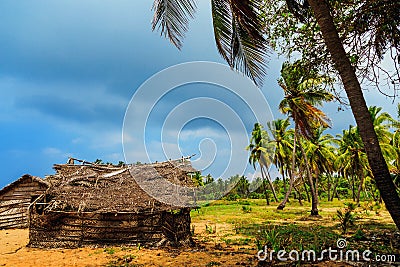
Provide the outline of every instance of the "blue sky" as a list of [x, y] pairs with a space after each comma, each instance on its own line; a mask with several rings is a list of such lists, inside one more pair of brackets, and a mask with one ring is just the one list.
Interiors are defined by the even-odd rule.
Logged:
[[[156, 32], [151, 32], [152, 1], [112, 0], [99, 1], [95, 0], [61, 0], [57, 1], [43, 0], [22, 1], [2, 0], [0, 4], [0, 119], [0, 188], [26, 173], [39, 176], [53, 173], [52, 164], [66, 162], [68, 155], [91, 161], [100, 158], [106, 161], [117, 162], [124, 159], [121, 137], [125, 111], [131, 98], [139, 86], [157, 72], [176, 64], [194, 61], [208, 61], [224, 63], [218, 54], [213, 41], [209, 1], [199, 1], [199, 11], [191, 24], [181, 52]], [[219, 157], [204, 172], [219, 176], [226, 165], [226, 158], [229, 154], [229, 133], [224, 132], [224, 126], [206, 118], [199, 118], [184, 125], [180, 137], [175, 140], [182, 148], [181, 152], [186, 155], [195, 153], [206, 157], [210, 150]], [[161, 125], [167, 111], [182, 101], [197, 97], [209, 97], [226, 101], [227, 106], [238, 107], [241, 102], [214, 85], [195, 84], [180, 88], [168, 95], [151, 116], [153, 125]], [[275, 118], [281, 117], [276, 107], [283, 95], [276, 82], [283, 59], [272, 54], [266, 81], [262, 90]], [[333, 120], [333, 133], [338, 133], [350, 123], [355, 124], [350, 111], [337, 112], [337, 104], [329, 104], [324, 109]], [[372, 89], [367, 94], [368, 105], [382, 105], [390, 114], [395, 114], [393, 103]], [[248, 133], [253, 122], [247, 111], [238, 109]], [[150, 149], [160, 144], [152, 134], [147, 136]], [[160, 153], [151, 156], [155, 160], [164, 160]], [[145, 155], [137, 154], [137, 161], [146, 161]], [[248, 166], [244, 173], [255, 172]], [[224, 175], [235, 174], [228, 170]], [[240, 155], [246, 155], [244, 148]]]

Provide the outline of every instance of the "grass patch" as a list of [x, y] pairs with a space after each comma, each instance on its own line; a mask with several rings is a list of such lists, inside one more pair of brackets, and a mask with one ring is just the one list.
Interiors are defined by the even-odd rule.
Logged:
[[[290, 201], [284, 210], [276, 210], [277, 203], [266, 206], [264, 199], [245, 199], [235, 201], [221, 200], [209, 202], [197, 211], [192, 211], [192, 222], [210, 225], [225, 225], [230, 225], [229, 231], [219, 231], [216, 236], [210, 239], [200, 233], [195, 234], [200, 242], [220, 242], [229, 246], [236, 246], [249, 245], [257, 249], [267, 246], [274, 250], [284, 249], [288, 251], [293, 250], [312, 249], [319, 252], [330, 247], [335, 248], [338, 238], [346, 238], [348, 245], [347, 249], [357, 249], [362, 250], [369, 249], [377, 253], [400, 253], [399, 245], [394, 244], [398, 241], [393, 239], [393, 234], [396, 229], [387, 211], [374, 203], [363, 203], [354, 209], [360, 218], [353, 224], [346, 225], [346, 232], [343, 232], [343, 222], [337, 216], [337, 210], [343, 208], [348, 200], [321, 201], [319, 210], [322, 217], [310, 217], [310, 203], [304, 201], [304, 206], [300, 206], [298, 202]], [[206, 231], [206, 235], [213, 229]]]

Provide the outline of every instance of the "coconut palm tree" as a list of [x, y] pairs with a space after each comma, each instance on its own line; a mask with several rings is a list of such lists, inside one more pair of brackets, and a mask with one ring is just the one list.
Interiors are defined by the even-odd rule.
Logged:
[[[348, 179], [352, 179], [348, 181], [350, 185], [351, 183], [353, 201], [359, 203], [360, 197], [360, 192], [361, 192], [365, 177], [370, 174], [371, 171], [367, 160], [367, 156], [365, 152], [364, 145], [358, 132], [358, 128], [350, 125], [348, 130], [343, 130], [343, 134], [337, 136], [339, 142], [338, 155], [335, 162], [340, 174]], [[359, 182], [357, 197], [355, 193], [356, 178], [358, 178]]]
[[[268, 133], [264, 130], [262, 125], [258, 123], [255, 123], [254, 128], [252, 132], [252, 137], [251, 137], [249, 146], [245, 149], [250, 151], [249, 162], [255, 169], [257, 163], [259, 164], [262, 177], [264, 181], [268, 181], [269, 184], [274, 197], [275, 201], [278, 201], [274, 187], [271, 178], [269, 174], [269, 168], [272, 163], [272, 158], [274, 154], [274, 146], [270, 142], [269, 138]], [[267, 204], [269, 204], [268, 196], [265, 189]]]
[[295, 126], [293, 145], [291, 179], [288, 190], [283, 201], [278, 207], [278, 209], [283, 209], [287, 200], [294, 183], [295, 163], [295, 156], [296, 144], [300, 148], [305, 165], [305, 168], [310, 186], [312, 199], [312, 206], [311, 215], [318, 215], [318, 200], [315, 185], [311, 173], [305, 152], [300, 142], [296, 143], [298, 138], [303, 137], [306, 139], [310, 139], [314, 137], [315, 130], [319, 127], [329, 127], [329, 118], [319, 109], [316, 106], [328, 101], [332, 101], [335, 97], [322, 87], [331, 81], [328, 78], [320, 75], [315, 70], [308, 70], [303, 66], [301, 60], [292, 64], [285, 62], [282, 67], [281, 73], [281, 77], [278, 81], [278, 83], [285, 93], [285, 98], [279, 103], [279, 108], [282, 113], [289, 115], [294, 122]]
[[369, 106], [369, 112], [373, 122], [375, 132], [376, 132], [382, 152], [384, 157], [388, 163], [395, 159], [396, 155], [395, 148], [391, 144], [392, 137], [393, 135], [390, 130], [391, 127], [395, 121], [390, 115], [386, 112], [381, 113], [383, 107]]
[[289, 119], [278, 119], [271, 122], [267, 122], [268, 128], [272, 135], [271, 143], [275, 145], [275, 152], [273, 158], [273, 164], [278, 168], [280, 173], [282, 176], [283, 184], [285, 192], [287, 191], [286, 184], [286, 175], [290, 169], [290, 157], [292, 146], [293, 141], [291, 140], [293, 135], [291, 130], [287, 130], [290, 125]]
[[[305, 150], [308, 160], [311, 169], [314, 176], [315, 186], [316, 190], [318, 188], [318, 182], [321, 174], [325, 174], [329, 176], [333, 172], [333, 168], [335, 157], [335, 147], [333, 147], [334, 139], [332, 135], [328, 134], [323, 134], [324, 128], [321, 127], [316, 129], [313, 137], [305, 142]], [[318, 190], [315, 191], [318, 195]]]

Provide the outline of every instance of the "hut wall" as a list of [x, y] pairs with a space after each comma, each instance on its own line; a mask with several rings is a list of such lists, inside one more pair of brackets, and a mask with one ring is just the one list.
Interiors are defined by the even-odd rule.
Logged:
[[[164, 243], [172, 243], [179, 242], [188, 243], [190, 239], [190, 214], [186, 211], [178, 214], [174, 214], [167, 212], [141, 214], [131, 213], [109, 213], [71, 212], [49, 211], [41, 215], [36, 212], [36, 208], [31, 208], [30, 217], [29, 246], [33, 247], [50, 248], [70, 248], [86, 246], [111, 245], [136, 245], [138, 244], [151, 246]], [[180, 227], [175, 227], [177, 223]]]
[[25, 179], [17, 184], [12, 186], [7, 190], [0, 195], [0, 229], [15, 228], [23, 228], [28, 226], [28, 208], [31, 202], [32, 197], [40, 195], [44, 193], [47, 188], [47, 186], [32, 179]]

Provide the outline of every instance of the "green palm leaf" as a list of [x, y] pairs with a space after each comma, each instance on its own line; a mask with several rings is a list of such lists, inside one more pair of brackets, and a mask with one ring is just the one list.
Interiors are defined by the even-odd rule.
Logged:
[[269, 47], [263, 33], [263, 25], [258, 13], [259, 8], [256, 1], [244, 0], [212, 0], [213, 26], [215, 39], [218, 51], [231, 67], [242, 72], [253, 80], [257, 85], [261, 85], [263, 78], [266, 74], [267, 60], [269, 52]]
[[196, 4], [194, 0], [155, 0], [153, 4], [154, 16], [152, 22], [152, 27], [153, 31], [156, 29], [161, 30], [161, 34], [168, 38], [179, 50], [182, 46], [182, 41], [188, 29], [189, 20], [193, 18], [196, 10]]

